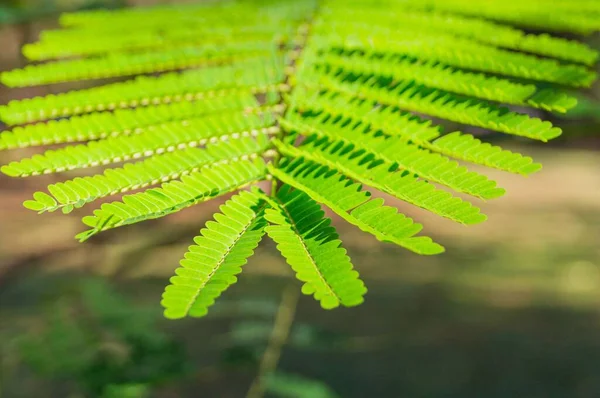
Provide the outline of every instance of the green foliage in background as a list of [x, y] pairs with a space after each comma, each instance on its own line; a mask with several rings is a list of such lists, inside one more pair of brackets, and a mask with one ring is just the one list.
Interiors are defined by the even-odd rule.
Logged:
[[[88, 89], [14, 101], [0, 108], [0, 119], [14, 128], [0, 134], [0, 150], [62, 144], [41, 154], [5, 165], [1, 170], [12, 178], [64, 172], [81, 168], [105, 168], [96, 174], [50, 185], [46, 192], [37, 192], [24, 206], [39, 212], [62, 210], [65, 214], [106, 196], [124, 194], [119, 200], [104, 204], [82, 220], [88, 229], [77, 236], [82, 241], [106, 230], [164, 216], [217, 197], [236, 192], [193, 241], [162, 299], [166, 317], [203, 316], [221, 293], [231, 285], [265, 234], [269, 236], [303, 283], [302, 293], [314, 296], [324, 308], [359, 305], [367, 291], [321, 205], [381, 241], [396, 244], [421, 255], [443, 253], [443, 246], [420, 234], [422, 226], [374, 196], [381, 192], [467, 226], [487, 219], [465, 195], [478, 200], [493, 200], [505, 194], [495, 181], [462, 165], [469, 162], [529, 177], [542, 167], [529, 157], [494, 146], [461, 131], [448, 132], [425, 116], [544, 142], [560, 136], [561, 128], [521, 111], [524, 106], [544, 112], [565, 113], [578, 103], [565, 89], [590, 87], [597, 75], [591, 70], [599, 53], [583, 43], [543, 33], [529, 34], [523, 28], [583, 35], [600, 30], [600, 3], [589, 0], [492, 0], [476, 5], [466, 0], [385, 0], [379, 1], [301, 0], [258, 2], [233, 1], [153, 8], [64, 14], [60, 19], [63, 29], [43, 32], [38, 42], [24, 46], [24, 55], [33, 61], [49, 61], [2, 73], [0, 81], [10, 88], [110, 78], [120, 80]], [[270, 180], [270, 189], [259, 189], [257, 183]]]
[[89, 9], [103, 7], [120, 7], [124, 5], [124, 0], [3, 0], [0, 6], [0, 25], [4, 24], [25, 23], [44, 16], [67, 11], [72, 11], [80, 9]]
[[[0, 380], [3, 394], [22, 394], [68, 395], [57, 391], [69, 390], [71, 396], [111, 398], [143, 398], [153, 396], [190, 393], [194, 387], [188, 383], [205, 377], [209, 381], [217, 375], [229, 384], [233, 375], [257, 368], [265, 349], [271, 344], [274, 326], [281, 315], [281, 304], [276, 297], [258, 296], [221, 300], [211, 313], [212, 327], [232, 323], [228, 327], [210, 338], [211, 343], [200, 357], [210, 357], [216, 348], [219, 357], [206, 366], [199, 365], [203, 362], [199, 357], [192, 363], [193, 343], [172, 339], [174, 333], [185, 333], [185, 329], [164, 331], [164, 323], [155, 307], [148, 307], [121, 295], [115, 284], [109, 283], [104, 279], [87, 277], [71, 279], [66, 275], [61, 275], [62, 284], [68, 279], [68, 285], [52, 287], [52, 303], [35, 309], [42, 316], [31, 319], [24, 317], [11, 324], [13, 331], [2, 330], [0, 349], [4, 358]], [[305, 376], [280, 372], [278, 363], [273, 363], [267, 371], [256, 376], [264, 379], [264, 391], [282, 397], [333, 398], [337, 396], [325, 383]], [[288, 338], [284, 342], [298, 350], [341, 349], [351, 341], [350, 336], [326, 330], [314, 324], [295, 323], [290, 318]], [[295, 303], [284, 311], [294, 311]]]
[[119, 295], [104, 282], [96, 279], [89, 279], [82, 282], [70, 296], [63, 297], [51, 306], [41, 319], [40, 325], [16, 338], [20, 360], [40, 377], [57, 382], [74, 382], [77, 389], [88, 396], [108, 398], [113, 397], [123, 397], [142, 398], [154, 386], [184, 375], [192, 369], [181, 344], [172, 340], [157, 328], [156, 313], [133, 305]]

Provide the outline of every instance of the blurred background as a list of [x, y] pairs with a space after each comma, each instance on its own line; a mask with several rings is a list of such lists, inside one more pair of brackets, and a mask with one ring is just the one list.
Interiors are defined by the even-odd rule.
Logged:
[[[175, 397], [244, 397], [250, 389], [252, 397], [270, 396], [318, 398], [341, 397], [554, 398], [600, 397], [600, 86], [592, 89], [579, 94], [580, 105], [567, 117], [539, 114], [564, 128], [563, 136], [550, 144], [540, 144], [488, 134], [485, 139], [529, 155], [545, 165], [541, 172], [528, 178], [484, 170], [509, 192], [503, 199], [479, 204], [490, 220], [480, 226], [464, 227], [398, 203], [401, 210], [426, 225], [425, 232], [447, 247], [447, 254], [424, 258], [391, 245], [383, 244], [334, 218], [345, 245], [370, 290], [364, 305], [353, 309], [322, 310], [313, 299], [297, 295], [299, 285], [271, 242], [264, 241], [238, 281], [221, 299], [205, 319], [163, 320], [159, 303], [162, 291], [187, 246], [219, 205], [216, 200], [158, 220], [115, 230], [80, 245], [72, 237], [81, 230], [81, 212], [37, 215], [20, 205], [36, 190], [60, 179], [53, 175], [21, 180], [0, 176], [0, 398]], [[36, 39], [40, 30], [55, 27], [59, 11], [98, 7], [116, 7], [169, 2], [137, 0], [0, 0], [0, 71], [24, 65], [19, 46]], [[12, 99], [42, 95], [84, 85], [71, 84], [12, 90], [0, 86], [0, 104]], [[600, 49], [600, 34], [582, 39]], [[0, 163], [8, 163], [14, 154], [0, 152]], [[28, 149], [18, 155], [35, 153]]]

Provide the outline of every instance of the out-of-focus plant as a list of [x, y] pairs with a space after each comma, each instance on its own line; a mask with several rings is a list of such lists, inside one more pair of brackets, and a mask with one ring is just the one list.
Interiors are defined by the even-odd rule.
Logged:
[[63, 298], [49, 308], [38, 327], [17, 339], [21, 360], [40, 376], [54, 381], [61, 380], [77, 384], [79, 391], [93, 397], [143, 397], [152, 387], [184, 375], [190, 370], [188, 361], [181, 345], [157, 329], [157, 312], [142, 309], [121, 298], [104, 282], [98, 279], [91, 279], [78, 285], [76, 294]]
[[[19, 383], [41, 380], [49, 383], [51, 391], [61, 391], [59, 386], [64, 385], [70, 394], [82, 394], [86, 397], [119, 398], [140, 398], [152, 396], [165, 388], [184, 393], [186, 382], [212, 372], [225, 378], [234, 370], [255, 371], [256, 375], [248, 393], [249, 398], [263, 397], [265, 393], [280, 397], [334, 398], [336, 394], [324, 383], [304, 375], [292, 374], [280, 370], [279, 357], [285, 347], [301, 350], [346, 350], [348, 336], [323, 330], [315, 325], [293, 323], [298, 294], [292, 287], [286, 290], [279, 302], [277, 296], [221, 301], [206, 323], [231, 321], [231, 330], [211, 337], [205, 351], [217, 350], [219, 357], [207, 369], [193, 364], [184, 350], [184, 344], [161, 331], [159, 312], [132, 303], [122, 297], [105, 280], [94, 278], [77, 281], [72, 289], [59, 294], [40, 317], [13, 331], [13, 336], [6, 335], [7, 341], [3, 341], [3, 352], [7, 352], [6, 344], [14, 346], [19, 365], [13, 373], [24, 375], [22, 368], [31, 370], [33, 379], [22, 378]], [[39, 391], [39, 387], [33, 387], [32, 393]]]
[[121, 7], [125, 4], [123, 0], [3, 0], [0, 4], [0, 24], [23, 23], [45, 15], [54, 14], [62, 12], [101, 7]]

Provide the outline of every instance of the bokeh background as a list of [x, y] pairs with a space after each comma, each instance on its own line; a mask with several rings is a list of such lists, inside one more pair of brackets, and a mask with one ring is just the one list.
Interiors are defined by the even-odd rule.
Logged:
[[[528, 178], [484, 170], [509, 191], [505, 197], [480, 206], [490, 219], [480, 226], [464, 227], [398, 203], [399, 208], [426, 225], [426, 232], [447, 247], [447, 254], [423, 258], [391, 245], [383, 244], [334, 218], [347, 248], [370, 290], [362, 307], [324, 312], [313, 299], [296, 295], [299, 284], [270, 241], [260, 247], [239, 279], [205, 319], [163, 320], [159, 300], [164, 286], [193, 237], [219, 206], [216, 200], [162, 219], [111, 231], [82, 245], [72, 238], [81, 228], [81, 213], [36, 215], [20, 205], [35, 191], [58, 179], [54, 175], [21, 180], [0, 176], [0, 398], [170, 397], [244, 397], [257, 378], [265, 350], [279, 358], [275, 373], [264, 381], [267, 396], [320, 398], [335, 397], [559, 398], [600, 397], [600, 87], [579, 94], [580, 104], [568, 117], [540, 114], [563, 127], [564, 135], [549, 145], [487, 134], [486, 139], [527, 154], [544, 164], [542, 172]], [[155, 4], [169, 2], [137, 0], [0, 0], [0, 71], [24, 65], [19, 46], [35, 39], [41, 29], [56, 27], [56, 17], [61, 10]], [[11, 90], [0, 86], [0, 102], [84, 86], [73, 84]], [[583, 39], [600, 50], [600, 34]], [[11, 161], [13, 153], [0, 153], [0, 163]], [[21, 150], [20, 155], [31, 154], [36, 150]]]

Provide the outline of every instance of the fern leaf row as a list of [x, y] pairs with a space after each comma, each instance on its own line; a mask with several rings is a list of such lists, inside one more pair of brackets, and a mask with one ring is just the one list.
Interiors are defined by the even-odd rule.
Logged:
[[[399, 7], [364, 8], [364, 3], [358, 8], [347, 5], [343, 8], [330, 8], [325, 11], [321, 23], [331, 28], [335, 24], [335, 30], [365, 30], [367, 25], [373, 26], [373, 21], [377, 22], [376, 29], [408, 32], [437, 33], [470, 39], [486, 44], [514, 50], [518, 50], [569, 61], [592, 65], [597, 61], [599, 55], [598, 51], [585, 44], [575, 41], [556, 37], [545, 34], [527, 34], [523, 31], [509, 26], [497, 24], [484, 19], [436, 12], [428, 12]], [[352, 21], [349, 23], [340, 23], [340, 21]]]
[[273, 114], [268, 112], [259, 115], [236, 112], [201, 118], [172, 122], [151, 126], [140, 134], [111, 137], [96, 141], [91, 141], [84, 145], [70, 146], [54, 150], [49, 150], [42, 154], [10, 163], [1, 169], [5, 174], [16, 177], [24, 177], [32, 175], [47, 174], [82, 168], [111, 164], [190, 147], [201, 146], [209, 142], [213, 142], [246, 136], [257, 135], [263, 133], [274, 133], [278, 131]]
[[[548, 9], [549, 5], [545, 0], [529, 0], [525, 2], [508, 2], [500, 0], [491, 0], [481, 4], [481, 7], [473, 8], [470, 0], [427, 0], [422, 2], [408, 1], [402, 1], [398, 3], [402, 6], [419, 9], [427, 9], [471, 16], [477, 16], [493, 20], [560, 32], [572, 32], [582, 34], [589, 34], [600, 29], [600, 23], [597, 18], [598, 8], [597, 2], [582, 0], [569, 0], [553, 1], [551, 13]], [[371, 7], [376, 4], [385, 5], [390, 1], [372, 3]]]
[[54, 83], [83, 80], [107, 78], [176, 70], [194, 67], [224, 64], [273, 53], [275, 49], [271, 42], [256, 43], [205, 45], [199, 48], [195, 47], [131, 54], [112, 54], [102, 57], [60, 61], [28, 66], [22, 69], [16, 69], [9, 72], [5, 72], [0, 75], [0, 82], [9, 87], [22, 87]]
[[[391, 80], [410, 80], [428, 87], [439, 89], [454, 93], [508, 104], [528, 106], [564, 113], [578, 104], [576, 99], [565, 94], [561, 95], [540, 95], [540, 91], [550, 91], [550, 89], [544, 89], [538, 90], [533, 84], [522, 84], [485, 75], [459, 71], [442, 64], [427, 62], [422, 63], [407, 59], [398, 59], [394, 56], [389, 59], [375, 59], [362, 56], [341, 57], [330, 55], [325, 57], [322, 61], [334, 74], [339, 75], [350, 72], [359, 76], [379, 76]], [[536, 98], [532, 102], [528, 99], [532, 97]]]
[[321, 92], [317, 89], [306, 89], [299, 86], [294, 92], [294, 96], [289, 98], [292, 108], [301, 114], [320, 114], [324, 112], [328, 113], [333, 117], [358, 118], [366, 124], [373, 124], [373, 128], [382, 129], [382, 126], [388, 126], [394, 129], [397, 133], [407, 137], [413, 142], [430, 141], [439, 137], [443, 132], [442, 126], [434, 124], [431, 120], [426, 120], [408, 112], [403, 111], [393, 106], [386, 106], [374, 101], [333, 91], [327, 92]]
[[285, 160], [279, 168], [269, 167], [269, 172], [283, 182], [306, 193], [314, 200], [327, 206], [342, 218], [366, 232], [370, 233], [380, 240], [394, 243], [402, 247], [420, 254], [438, 254], [444, 251], [443, 247], [433, 241], [428, 237], [414, 237], [417, 233], [421, 231], [422, 225], [414, 223], [413, 220], [400, 213], [394, 208], [387, 206], [383, 206], [383, 201], [379, 199], [370, 200], [370, 193], [361, 189], [361, 185], [353, 182], [342, 175], [323, 166], [307, 162], [302, 158], [298, 158], [293, 161]]
[[371, 33], [371, 27], [365, 26], [364, 34], [351, 36], [337, 35], [333, 32], [326, 32], [319, 36], [314, 36], [314, 45], [326, 48], [331, 47], [346, 51], [367, 51], [371, 52], [401, 54], [407, 56], [446, 64], [454, 67], [540, 81], [544, 81], [576, 87], [589, 87], [596, 77], [596, 73], [583, 66], [574, 64], [563, 64], [553, 59], [545, 59], [526, 54], [513, 52], [470, 40], [448, 36], [420, 34], [400, 31], [392, 32]]
[[542, 168], [540, 163], [534, 163], [532, 159], [521, 155], [481, 141], [469, 134], [465, 134], [458, 132], [453, 132], [437, 139], [428, 145], [423, 145], [427, 148], [447, 156], [490, 167], [505, 171], [528, 175], [538, 171]]
[[[199, 47], [220, 45], [230, 42], [242, 43], [253, 42], [273, 43], [285, 41], [284, 39], [291, 34], [291, 27], [275, 26], [246, 26], [230, 28], [213, 26], [209, 29], [192, 25], [165, 31], [160, 30], [135, 32], [125, 35], [123, 31], [109, 32], [99, 35], [97, 31], [92, 30], [76, 29], [61, 31], [54, 35], [44, 35], [39, 42], [23, 46], [23, 53], [28, 59], [37, 61], [85, 56], [101, 55], [111, 53], [118, 53], [192, 47]], [[79, 40], [83, 35], [87, 40]]]
[[338, 238], [329, 218], [324, 217], [324, 213], [318, 204], [301, 190], [293, 190], [284, 184], [269, 201], [271, 207], [266, 210], [265, 217], [271, 224], [266, 227], [267, 235], [277, 243], [277, 248], [294, 270], [298, 279], [303, 282], [302, 292], [307, 295], [313, 295], [325, 309], [332, 309], [341, 305], [349, 307], [361, 304], [366, 290], [364, 283], [360, 280]]
[[121, 83], [115, 83], [88, 89], [70, 91], [65, 93], [12, 101], [0, 108], [0, 120], [10, 124], [19, 124], [106, 110], [197, 100], [216, 97], [229, 94], [252, 92], [266, 92], [278, 89], [283, 79], [283, 67], [281, 59], [267, 57], [225, 66], [193, 70], [181, 73], [170, 73], [155, 77], [144, 76]]
[[[407, 142], [382, 136], [368, 131], [368, 126], [345, 119], [331, 120], [327, 114], [313, 119], [295, 117], [288, 114], [287, 118], [282, 122], [283, 126], [302, 134], [315, 134], [340, 139], [345, 139], [359, 147], [369, 151], [375, 157], [391, 163], [395, 163], [402, 169], [419, 176], [427, 180], [445, 185], [459, 192], [463, 192], [484, 199], [490, 199], [498, 197], [504, 194], [504, 190], [496, 187], [496, 183], [483, 175], [469, 171], [464, 167], [440, 155], [419, 148]], [[352, 128], [342, 127], [346, 124], [350, 124]]]
[[[5, 131], [0, 134], [0, 150], [22, 148], [34, 146], [93, 140], [115, 136], [139, 133], [146, 127], [171, 121], [193, 118], [221, 111], [244, 110], [251, 112], [257, 111], [260, 105], [251, 91], [241, 91], [205, 100], [189, 102], [185, 101], [130, 109], [118, 109], [112, 112], [108, 111], [75, 116], [68, 119], [52, 120], [46, 123], [39, 123], [16, 127], [11, 131]], [[274, 104], [276, 97], [272, 95], [266, 100], [265, 105]]]
[[[215, 38], [226, 37], [235, 37], [242, 34], [246, 34], [251, 37], [255, 34], [277, 34], [288, 31], [297, 25], [292, 21], [287, 20], [258, 24], [248, 21], [244, 23], [232, 23], [224, 20], [214, 21], [211, 26], [203, 26], [198, 24], [196, 19], [190, 18], [168, 20], [162, 18], [153, 20], [154, 25], [132, 31], [131, 26], [115, 24], [91, 25], [84, 25], [73, 27], [66, 27], [62, 24], [62, 28], [45, 30], [39, 33], [39, 41], [24, 45], [24, 49], [30, 46], [37, 46], [38, 44], [67, 43], [75, 37], [82, 37], [90, 41], [91, 47], [101, 42], [112, 42], [117, 48], [128, 41], [123, 37], [123, 33], [129, 32], [131, 39], [130, 43], [135, 46], [140, 38], [154, 38], [158, 40], [178, 37], [180, 38], [187, 37], [192, 35], [199, 39], [205, 39], [207, 35]], [[83, 49], [83, 45], [78, 46]]]
[[480, 102], [467, 98], [462, 98], [440, 90], [430, 88], [407, 81], [380, 86], [376, 79], [368, 78], [361, 78], [354, 80], [342, 80], [339, 76], [333, 77], [322, 75], [315, 78], [319, 85], [329, 91], [334, 91], [350, 95], [357, 93], [360, 98], [370, 99], [386, 105], [396, 106], [407, 111], [422, 113], [460, 123], [484, 128], [508, 134], [521, 136], [546, 142], [561, 135], [562, 130], [554, 126], [549, 122], [528, 115], [510, 111], [506, 108]]
[[[24, 53], [31, 59], [46, 59], [77, 55], [92, 55], [118, 51], [169, 48], [174, 46], [232, 42], [242, 42], [251, 39], [280, 41], [289, 37], [297, 22], [305, 18], [313, 11], [314, 5], [305, 0], [302, 4], [296, 3], [286, 7], [281, 7], [275, 12], [257, 5], [250, 7], [228, 7], [227, 14], [213, 13], [204, 6], [202, 10], [192, 7], [187, 12], [166, 8], [158, 8], [144, 12], [95, 12], [82, 19], [82, 14], [62, 14], [61, 24], [69, 29], [53, 30], [42, 32], [40, 42], [24, 46]], [[72, 38], [84, 39], [88, 46], [83, 43], [73, 43]], [[105, 20], [111, 20], [110, 25]]]
[[454, 132], [440, 137], [442, 129], [438, 126], [432, 126], [431, 121], [422, 121], [410, 114], [402, 112], [392, 107], [383, 107], [372, 101], [358, 99], [336, 94], [331, 95], [314, 95], [304, 94], [300, 100], [294, 100], [294, 106], [303, 112], [311, 112], [317, 114], [328, 114], [332, 118], [354, 119], [363, 123], [373, 129], [390, 136], [401, 136], [419, 146], [434, 152], [457, 159], [494, 168], [505, 171], [526, 175], [532, 174], [541, 168], [540, 163], [534, 163], [532, 158], [521, 155], [481, 141], [468, 134]]
[[312, 136], [299, 149], [276, 141], [277, 148], [286, 156], [306, 158], [313, 162], [338, 171], [356, 181], [438, 215], [466, 225], [480, 223], [486, 219], [485, 215], [480, 213], [480, 209], [446, 191], [437, 188], [432, 184], [412, 174], [397, 170], [397, 164], [387, 161], [376, 160], [372, 153], [358, 149], [352, 144], [338, 142]]
[[[253, 24], [276, 24], [302, 21], [314, 12], [317, 2], [313, 0], [302, 0], [304, 1], [280, 2], [232, 2], [222, 6], [218, 4], [180, 4], [175, 6], [171, 5], [148, 8], [137, 8], [121, 10], [95, 10], [91, 12], [64, 13], [58, 20], [63, 27], [83, 27], [100, 31], [121, 29], [126, 30], [133, 27], [144, 29], [159, 26], [164, 27], [176, 26], [184, 22], [207, 23], [235, 25], [246, 25], [250, 21], [257, 21]], [[111, 20], [111, 24], [106, 24], [107, 20]]]
[[237, 281], [236, 276], [242, 271], [241, 267], [245, 264], [262, 238], [267, 223], [264, 217], [266, 201], [254, 193], [242, 191], [220, 207], [221, 212], [214, 215], [215, 221], [209, 221], [206, 226], [194, 240], [194, 245], [190, 246], [179, 266], [175, 271], [176, 275], [170, 279], [170, 285], [166, 287], [161, 303], [165, 308], [165, 317], [170, 318], [181, 318], [187, 315], [199, 317], [204, 316], [217, 297], [232, 284]]
[[93, 228], [80, 234], [76, 237], [82, 241], [102, 231], [151, 219], [159, 218], [178, 211], [190, 206], [239, 189], [253, 182], [263, 179], [266, 174], [265, 162], [260, 158], [252, 160], [241, 160], [213, 165], [181, 177], [180, 181], [167, 182], [159, 188], [153, 188], [146, 191], [130, 195], [125, 195], [120, 202], [104, 203], [100, 209], [94, 211], [94, 215], [84, 217], [82, 222]]
[[135, 163], [128, 163], [120, 168], [108, 169], [102, 174], [77, 178], [54, 184], [48, 186], [49, 195], [43, 192], [35, 192], [34, 199], [24, 202], [25, 207], [39, 212], [54, 211], [62, 209], [63, 213], [68, 213], [75, 209], [100, 198], [150, 186], [176, 179], [197, 171], [204, 167], [222, 162], [242, 160], [255, 157], [261, 154], [267, 148], [269, 141], [266, 135], [259, 135], [256, 140], [252, 138], [246, 137], [231, 141], [223, 141], [206, 145], [205, 149], [191, 147], [180, 151], [170, 152]]

